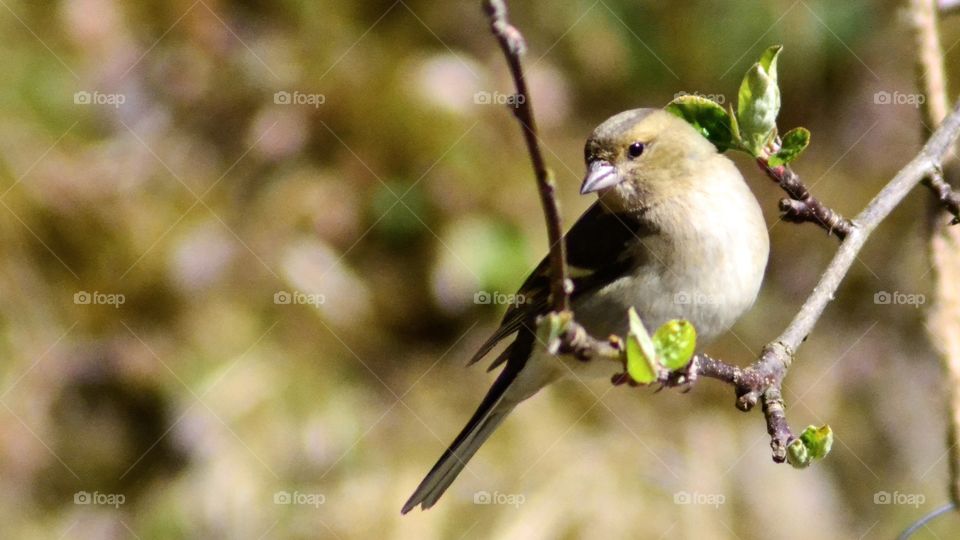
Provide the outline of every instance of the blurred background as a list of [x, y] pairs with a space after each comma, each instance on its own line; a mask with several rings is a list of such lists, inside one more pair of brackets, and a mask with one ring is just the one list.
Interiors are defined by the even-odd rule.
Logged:
[[[929, 193], [913, 193], [872, 238], [790, 372], [784, 391], [793, 428], [830, 423], [837, 437], [831, 455], [806, 471], [772, 463], [761, 413], [739, 413], [730, 388], [706, 379], [688, 393], [611, 386], [606, 380], [559, 383], [517, 409], [433, 510], [400, 516], [400, 506], [474, 410], [495, 375], [463, 363], [495, 327], [510, 295], [545, 252], [545, 233], [527, 153], [505, 102], [512, 85], [478, 3], [213, 0], [156, 2], [3, 0], [0, 6], [0, 398], [0, 530], [9, 538], [694, 538], [887, 538], [946, 500], [944, 390], [923, 322], [931, 276], [926, 247]], [[595, 125], [623, 109], [664, 105], [680, 91], [731, 103], [743, 74], [765, 47], [781, 42], [782, 129], [803, 125], [813, 131], [812, 145], [794, 167], [823, 200], [850, 217], [918, 150], [921, 140], [910, 33], [898, 1], [646, 2], [589, 0], [566, 3], [511, 2], [511, 18], [528, 39], [527, 67], [546, 154], [555, 173], [567, 225], [593, 201], [579, 195], [583, 141]], [[778, 223], [776, 203], [783, 194], [747, 160], [734, 156], [764, 207], [773, 243], [765, 284], [754, 310], [708, 352], [745, 365], [787, 325], [836, 249], [836, 242], [817, 227]], [[960, 60], [959, 16], [942, 24], [948, 67]], [[915, 538], [956, 538], [960, 519], [948, 515]]]

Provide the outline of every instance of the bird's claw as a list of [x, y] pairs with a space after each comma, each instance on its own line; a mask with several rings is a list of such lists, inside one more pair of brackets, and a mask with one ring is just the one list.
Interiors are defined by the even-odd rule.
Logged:
[[669, 372], [659, 381], [661, 385], [658, 391], [667, 388], [682, 387], [681, 393], [688, 393], [692, 388], [698, 377], [698, 364], [695, 356], [686, 366], [678, 370]]
[[[668, 371], [661, 367], [661, 374], [656, 382], [660, 385], [655, 392], [659, 392], [666, 388], [671, 388], [682, 387], [681, 392], [686, 394], [692, 389], [693, 385], [698, 379], [698, 364], [695, 356], [685, 367], [674, 371]], [[612, 376], [611, 382], [614, 386], [618, 386], [626, 384], [632, 387], [641, 386], [625, 371]]]

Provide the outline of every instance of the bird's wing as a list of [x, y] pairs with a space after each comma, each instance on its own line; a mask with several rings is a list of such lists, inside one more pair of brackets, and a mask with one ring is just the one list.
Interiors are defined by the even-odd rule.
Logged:
[[[555, 370], [525, 369], [536, 345], [535, 318], [549, 309], [549, 262], [545, 258], [528, 277], [518, 292], [524, 301], [509, 307], [499, 328], [480, 349], [471, 361], [473, 363], [486, 354], [497, 342], [514, 333], [518, 336], [493, 363], [490, 370], [505, 362], [506, 364], [476, 412], [448, 449], [429, 472], [403, 507], [402, 514], [419, 505], [424, 509], [431, 507], [449, 487], [468, 461], [514, 407], [553, 379]], [[604, 212], [597, 202], [584, 214], [567, 234], [567, 259], [574, 276], [574, 300], [581, 295], [587, 295], [633, 270], [631, 266], [639, 263], [637, 249], [628, 249], [629, 243], [642, 241], [642, 236], [648, 232], [637, 220]]]
[[[642, 237], [650, 232], [643, 223], [634, 216], [607, 212], [597, 200], [578, 220], [565, 236], [567, 252], [567, 261], [574, 287], [572, 299], [592, 292], [628, 273], [630, 268], [637, 263], [635, 256], [637, 250], [626, 249], [629, 243], [642, 241]], [[468, 364], [473, 364], [486, 355], [498, 342], [514, 333], [525, 324], [532, 329], [537, 316], [548, 311], [550, 291], [549, 271], [550, 267], [549, 258], [545, 257], [531, 273], [520, 288], [516, 296], [518, 302], [509, 307], [498, 328], [477, 351]], [[488, 369], [494, 369], [509, 358], [512, 347], [507, 347]]]

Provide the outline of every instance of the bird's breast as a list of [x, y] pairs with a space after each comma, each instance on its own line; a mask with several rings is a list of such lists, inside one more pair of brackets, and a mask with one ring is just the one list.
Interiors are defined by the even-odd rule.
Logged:
[[583, 298], [574, 306], [577, 319], [597, 338], [611, 334], [624, 335], [627, 330], [627, 310], [633, 306], [651, 332], [669, 319], [685, 319], [694, 324], [698, 334], [698, 344], [703, 345], [728, 330], [753, 303], [759, 291], [768, 255], [768, 238], [766, 226], [758, 205], [746, 186], [725, 194], [736, 202], [737, 211], [714, 211], [719, 205], [699, 205], [693, 200], [693, 208], [674, 209], [681, 225], [647, 237], [628, 248], [636, 251], [633, 258], [641, 262], [629, 275], [611, 282], [600, 293]]

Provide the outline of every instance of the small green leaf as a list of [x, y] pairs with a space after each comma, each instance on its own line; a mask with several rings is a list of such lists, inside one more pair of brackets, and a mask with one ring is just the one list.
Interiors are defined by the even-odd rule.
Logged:
[[759, 156], [766, 145], [774, 135], [776, 127], [776, 120], [780, 107], [780, 93], [777, 81], [777, 58], [782, 49], [780, 45], [769, 47], [762, 55], [759, 62], [753, 65], [744, 77], [738, 93], [737, 118], [745, 148], [755, 156]]
[[806, 428], [797, 439], [793, 440], [787, 447], [787, 460], [794, 468], [804, 468], [808, 466], [815, 460], [821, 459], [827, 455], [831, 450], [833, 439], [832, 429], [827, 425], [818, 428], [811, 425]]
[[736, 116], [732, 103], [728, 103], [728, 118], [730, 122], [731, 131], [732, 135], [732, 142], [734, 143], [734, 147], [740, 147], [742, 140], [738, 122]]
[[782, 45], [774, 45], [766, 49], [762, 55], [758, 63], [768, 72], [772, 74], [772, 77], [775, 83], [777, 79], [776, 68], [776, 60], [783, 47]]
[[780, 150], [768, 159], [768, 164], [774, 167], [787, 164], [795, 160], [803, 151], [809, 143], [810, 139], [810, 132], [805, 128], [799, 127], [791, 130], [782, 136], [782, 141]]
[[804, 445], [808, 448], [813, 459], [821, 459], [829, 453], [832, 447], [833, 439], [832, 429], [827, 425], [817, 428], [811, 425], [804, 430], [800, 437]]
[[675, 319], [665, 323], [656, 331], [653, 337], [653, 342], [661, 364], [672, 372], [684, 367], [688, 364], [693, 356], [696, 345], [696, 331], [693, 325], [688, 321]]
[[648, 384], [657, 380], [658, 372], [656, 361], [656, 349], [652, 340], [635, 310], [631, 307], [628, 313], [630, 327], [626, 342], [627, 366], [627, 372], [632, 379], [641, 384]]
[[632, 306], [628, 311], [629, 327], [629, 335], [636, 336], [644, 354], [652, 360], [656, 354], [656, 349], [654, 344], [640, 317]]
[[704, 97], [693, 95], [684, 95], [674, 99], [664, 108], [669, 112], [685, 120], [717, 147], [718, 151], [722, 152], [733, 146], [733, 137], [731, 129], [731, 119], [727, 112], [717, 103]]
[[787, 446], [787, 461], [795, 468], [806, 468], [811, 462], [809, 451], [800, 439], [795, 439]]

